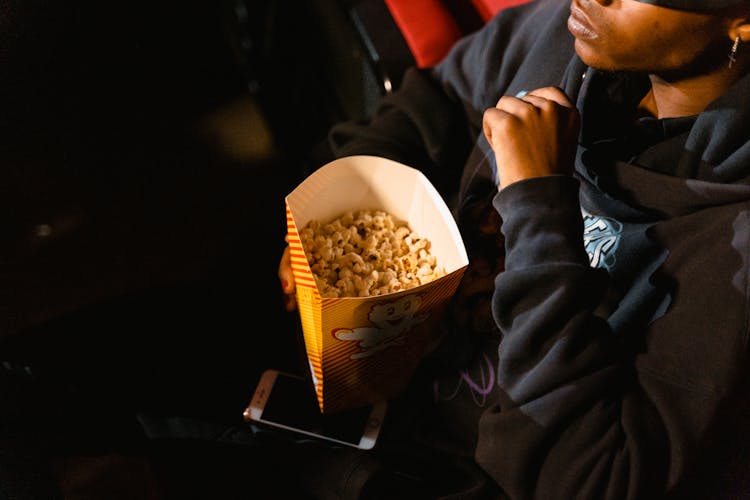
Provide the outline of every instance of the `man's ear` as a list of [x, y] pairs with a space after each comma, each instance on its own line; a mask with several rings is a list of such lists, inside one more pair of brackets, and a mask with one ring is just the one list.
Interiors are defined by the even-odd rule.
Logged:
[[733, 41], [738, 35], [741, 43], [746, 43], [750, 42], [750, 20], [745, 20], [745, 21], [737, 25], [734, 31], [730, 31], [730, 35], [734, 32]]
[[733, 17], [732, 21], [730, 23], [728, 33], [729, 38], [733, 43], [739, 36], [739, 41], [742, 43], [750, 43], [750, 9], [743, 4], [742, 10], [738, 9], [737, 13]]

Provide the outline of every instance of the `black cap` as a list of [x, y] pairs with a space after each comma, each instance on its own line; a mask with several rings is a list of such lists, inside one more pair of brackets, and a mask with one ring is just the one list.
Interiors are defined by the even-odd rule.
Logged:
[[672, 9], [694, 11], [700, 12], [705, 11], [714, 11], [735, 5], [740, 3], [744, 0], [637, 0], [644, 3]]

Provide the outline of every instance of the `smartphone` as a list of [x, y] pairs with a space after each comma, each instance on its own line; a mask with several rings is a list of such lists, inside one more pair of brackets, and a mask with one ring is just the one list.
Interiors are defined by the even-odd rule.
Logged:
[[327, 414], [321, 414], [312, 382], [309, 378], [276, 370], [270, 369], [263, 373], [250, 402], [244, 412], [244, 419], [291, 431], [296, 433], [362, 449], [370, 449], [374, 447], [381, 429], [387, 406], [385, 401], [364, 407]]

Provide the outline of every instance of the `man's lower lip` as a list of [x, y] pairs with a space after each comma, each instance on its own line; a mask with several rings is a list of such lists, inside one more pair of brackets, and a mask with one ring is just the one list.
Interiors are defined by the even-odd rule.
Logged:
[[582, 39], [589, 40], [594, 39], [599, 36], [587, 26], [580, 22], [575, 17], [571, 15], [568, 19], [567, 25], [568, 29], [574, 37], [578, 39]]

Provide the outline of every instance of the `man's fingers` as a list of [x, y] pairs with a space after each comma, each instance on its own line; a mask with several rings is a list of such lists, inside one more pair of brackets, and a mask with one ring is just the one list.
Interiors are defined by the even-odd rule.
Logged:
[[570, 108], [574, 107], [574, 105], [563, 91], [556, 87], [544, 87], [531, 91], [521, 98], [521, 99], [535, 104], [541, 101], [537, 100], [540, 98], [556, 102], [558, 105]]
[[483, 132], [494, 152], [498, 173], [498, 185], [500, 189], [520, 180], [557, 174], [569, 174], [572, 168], [571, 153], [575, 147], [578, 128], [578, 114], [576, 108], [559, 88], [547, 87], [529, 92], [521, 97], [503, 96], [498, 100], [496, 106], [486, 110], [483, 117]]
[[288, 246], [284, 249], [278, 270], [278, 274], [285, 302], [285, 308], [289, 311], [296, 309], [295, 292], [295, 284], [294, 277], [291, 266], [291, 256], [290, 249]]
[[501, 136], [504, 127], [512, 127], [512, 121], [516, 120], [516, 117], [511, 113], [496, 107], [487, 109], [483, 116], [483, 130], [488, 142], [493, 148], [496, 146], [495, 141], [496, 134]]

